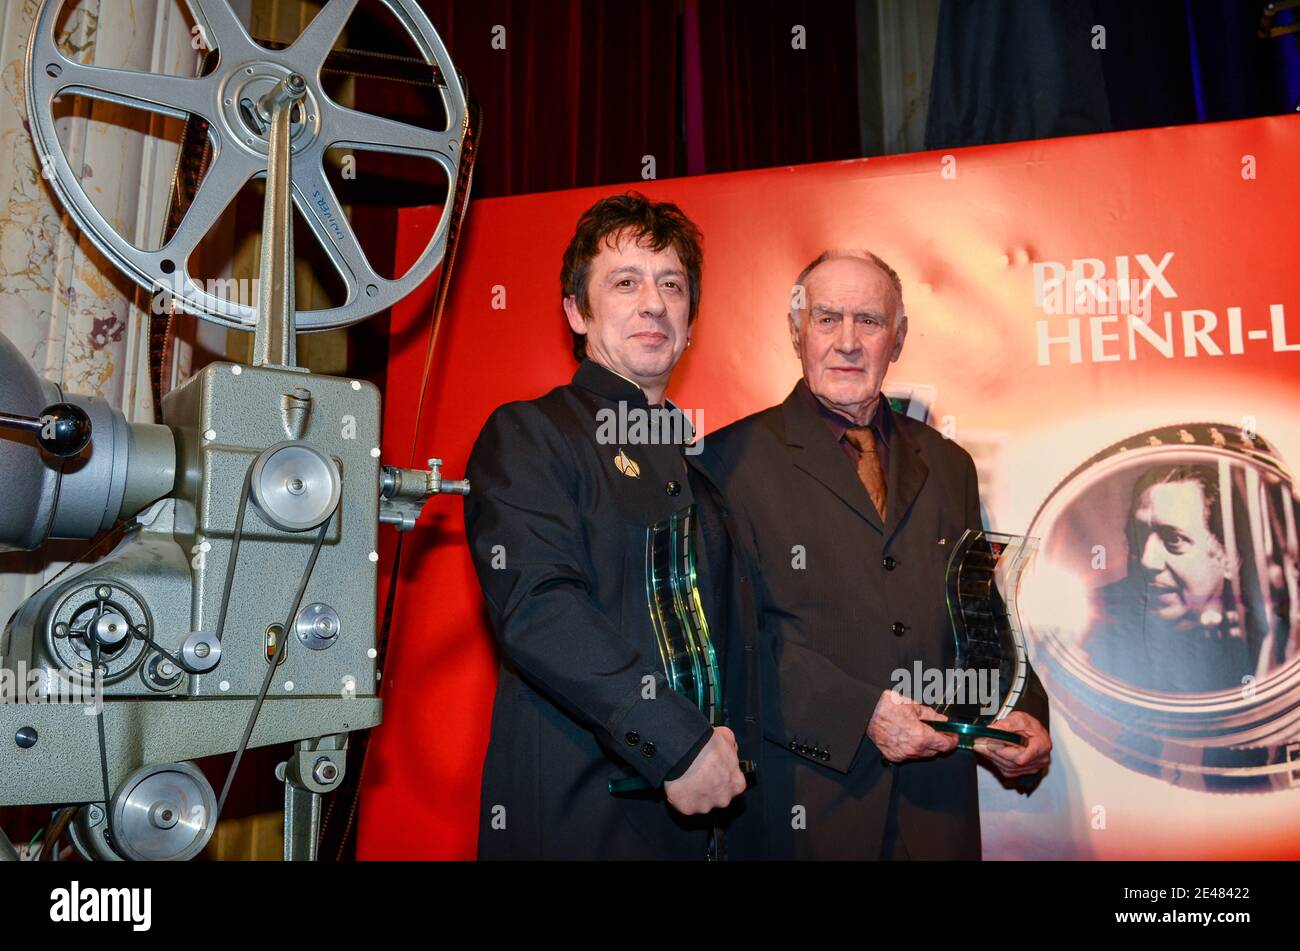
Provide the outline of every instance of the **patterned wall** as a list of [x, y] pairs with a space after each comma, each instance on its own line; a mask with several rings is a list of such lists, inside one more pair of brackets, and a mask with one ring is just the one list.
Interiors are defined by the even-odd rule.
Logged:
[[[23, 60], [27, 41], [40, 4], [37, 0], [14, 0], [0, 6], [0, 192], [6, 208], [0, 219], [0, 328], [32, 362], [39, 373], [73, 393], [99, 395], [122, 409], [130, 420], [152, 421], [155, 415], [147, 368], [148, 297], [118, 273], [63, 214], [47, 181], [28, 131]], [[167, 190], [175, 163], [178, 122], [79, 98], [65, 103], [57, 119], [62, 147], [93, 201], [120, 232], [139, 244], [158, 243], [166, 211]], [[188, 13], [177, 0], [67, 0], [57, 28], [61, 45], [69, 57], [98, 65], [192, 75], [196, 65]], [[20, 602], [60, 565], [54, 551], [30, 554], [0, 553], [0, 622], [7, 619]], [[188, 360], [187, 349], [180, 347], [179, 360]]]

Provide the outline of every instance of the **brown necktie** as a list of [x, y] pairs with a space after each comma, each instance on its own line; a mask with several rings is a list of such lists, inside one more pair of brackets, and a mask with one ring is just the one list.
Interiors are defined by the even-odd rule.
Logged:
[[877, 449], [874, 431], [870, 426], [848, 428], [845, 432], [845, 437], [859, 452], [857, 474], [884, 524], [886, 505], [886, 487], [883, 467]]

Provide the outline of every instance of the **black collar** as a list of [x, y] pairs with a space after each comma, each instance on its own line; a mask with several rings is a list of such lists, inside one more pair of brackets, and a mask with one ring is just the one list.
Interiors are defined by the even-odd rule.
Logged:
[[583, 360], [574, 375], [572, 383], [613, 402], [626, 402], [639, 405], [648, 405], [645, 394], [639, 385], [588, 358]]
[[[632, 381], [588, 358], [583, 360], [574, 375], [571, 383], [614, 403], [626, 403], [629, 408], [650, 407], [642, 387]], [[681, 414], [684, 437], [688, 445], [696, 436], [692, 421], [673, 403], [665, 397], [662, 409], [675, 414]]]

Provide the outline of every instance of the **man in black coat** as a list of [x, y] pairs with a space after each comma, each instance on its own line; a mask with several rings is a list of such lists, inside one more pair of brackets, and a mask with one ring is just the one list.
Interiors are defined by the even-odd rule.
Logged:
[[[670, 688], [648, 580], [649, 530], [694, 505], [695, 523], [686, 529], [700, 547], [699, 598], [720, 664], [742, 692], [755, 653], [730, 642], [727, 531], [706, 483], [687, 469], [685, 445], [693, 436], [688, 418], [663, 398], [673, 368], [687, 345], [699, 302], [702, 253], [697, 228], [674, 206], [627, 195], [602, 200], [584, 214], [563, 261], [563, 302], [580, 365], [571, 382], [537, 399], [506, 404], [491, 414], [475, 445], [466, 471], [473, 489], [466, 501], [466, 532], [502, 658], [482, 787], [479, 847], [480, 858], [696, 859], [724, 857], [723, 812], [746, 788], [728, 708], [711, 717], [705, 711], [721, 686], [702, 673], [692, 681], [711, 698], [707, 704]], [[641, 793], [611, 796], [610, 781], [640, 778], [647, 790]], [[669, 606], [658, 622], [661, 631], [681, 620]], [[686, 658], [707, 668], [707, 651]]]
[[[763, 683], [765, 853], [773, 858], [978, 859], [980, 844], [975, 754], [955, 749], [957, 738], [924, 725], [944, 716], [894, 690], [903, 672], [953, 669], [956, 651], [944, 594], [947, 556], [967, 528], [981, 528], [977, 476], [970, 455], [926, 425], [893, 411], [880, 392], [887, 366], [899, 357], [907, 329], [900, 281], [889, 265], [867, 252], [826, 253], [809, 265], [796, 281], [789, 331], [805, 375], [784, 402], [706, 436], [701, 464], [721, 489], [740, 547], [748, 557], [759, 618], [759, 646]], [[1044, 769], [1050, 757], [1046, 695], [1032, 672], [1018, 709], [993, 725], [1025, 736], [1026, 747], [978, 739], [977, 750], [1000, 775], [1019, 784]]]

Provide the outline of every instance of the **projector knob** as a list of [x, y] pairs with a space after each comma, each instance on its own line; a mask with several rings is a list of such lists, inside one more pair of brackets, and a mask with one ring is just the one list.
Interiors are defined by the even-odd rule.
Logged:
[[56, 403], [45, 408], [39, 417], [30, 417], [0, 413], [0, 428], [35, 433], [39, 445], [48, 453], [66, 458], [74, 457], [82, 452], [91, 440], [92, 430], [90, 418], [84, 410], [70, 403]]

